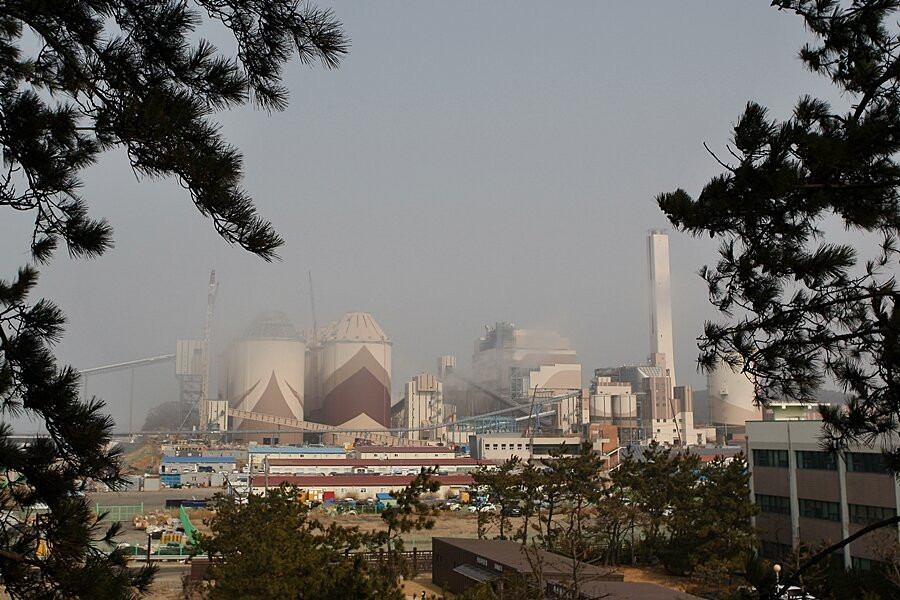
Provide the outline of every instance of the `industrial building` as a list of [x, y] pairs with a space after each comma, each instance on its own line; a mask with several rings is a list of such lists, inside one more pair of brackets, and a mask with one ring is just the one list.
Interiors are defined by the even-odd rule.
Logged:
[[282, 459], [274, 458], [268, 460], [268, 473], [273, 474], [308, 475], [357, 474], [401, 475], [416, 475], [423, 469], [436, 469], [438, 473], [455, 474], [467, 474], [476, 471], [481, 467], [494, 467], [494, 463], [487, 461], [481, 461], [468, 457], [453, 457], [451, 458], [406, 458], [382, 459], [338, 459], [330, 458], [308, 459]]
[[251, 445], [248, 449], [248, 466], [251, 473], [263, 471], [267, 461], [274, 458], [295, 459], [330, 458], [347, 459], [348, 451], [341, 447], [267, 446]]
[[[304, 420], [304, 398], [306, 345], [287, 317], [283, 313], [274, 311], [262, 313], [253, 320], [241, 337], [230, 346], [220, 378], [220, 390], [224, 390], [223, 398], [230, 408], [253, 413], [298, 420]], [[253, 431], [267, 431], [273, 429], [270, 424], [243, 418], [234, 418], [228, 429], [238, 434], [235, 439], [268, 443], [273, 442], [271, 434], [254, 434]], [[303, 441], [302, 432], [286, 431], [278, 436], [280, 443], [297, 443]]]
[[[751, 491], [761, 512], [754, 519], [762, 540], [762, 553], [769, 558], [780, 559], [803, 545], [814, 547], [846, 538], [868, 524], [896, 516], [900, 510], [900, 482], [886, 468], [879, 449], [857, 444], [841, 455], [824, 452], [821, 443], [823, 432], [821, 421], [756, 421], [746, 423], [746, 441], [751, 470]], [[873, 561], [883, 559], [882, 549], [898, 541], [898, 528], [892, 527], [865, 536], [844, 547], [841, 554], [845, 568], [855, 566], [865, 568]]]
[[545, 397], [582, 389], [581, 367], [569, 340], [554, 332], [519, 329], [512, 323], [500, 322], [486, 329], [486, 335], [476, 340], [473, 358], [473, 373], [466, 406], [457, 406], [457, 415], [478, 415], [515, 404], [525, 404], [535, 391]]
[[[386, 476], [369, 474], [337, 475], [253, 475], [251, 482], [251, 491], [255, 494], [264, 494], [268, 488], [276, 488], [284, 484], [306, 491], [310, 498], [322, 501], [349, 499], [357, 500], [375, 499], [377, 494], [397, 492], [410, 485], [415, 476], [411, 475], [390, 475]], [[432, 479], [438, 483], [440, 489], [432, 495], [438, 498], [446, 498], [470, 487], [475, 482], [470, 475], [435, 475]]]
[[654, 440], [660, 443], [674, 445], [688, 445], [705, 444], [709, 433], [706, 429], [697, 429], [694, 425], [692, 394], [691, 386], [670, 386], [670, 379], [665, 368], [658, 364], [649, 364], [596, 369], [590, 392], [590, 420], [594, 423], [610, 422], [620, 427], [619, 437], [623, 443], [643, 443]]
[[631, 384], [627, 381], [614, 380], [612, 376], [599, 374], [605, 371], [597, 369], [590, 385], [589, 392], [589, 419], [591, 423], [610, 423], [622, 429], [625, 438], [635, 440], [640, 439], [638, 432], [640, 425], [637, 394], [633, 392]]
[[399, 446], [393, 447], [369, 445], [362, 445], [355, 448], [352, 453], [352, 458], [365, 460], [374, 459], [443, 459], [452, 458], [457, 454], [453, 448], [446, 446]]
[[495, 462], [502, 462], [514, 457], [524, 461], [532, 459], [538, 460], [550, 457], [551, 452], [564, 448], [572, 455], [577, 454], [582, 442], [581, 436], [546, 436], [531, 437], [518, 433], [498, 433], [494, 434], [481, 434], [473, 436], [470, 445], [472, 456], [477, 459]]
[[404, 395], [401, 401], [402, 405], [404, 427], [408, 429], [407, 438], [417, 440], [445, 440], [445, 428], [441, 427], [432, 429], [417, 430], [424, 427], [429, 427], [443, 424], [445, 419], [444, 410], [443, 385], [434, 375], [422, 373], [415, 376], [404, 385]]
[[361, 427], [388, 427], [390, 423], [391, 385], [391, 341], [371, 314], [363, 312], [351, 312], [326, 327], [311, 332], [307, 337], [310, 342], [308, 358], [309, 376], [306, 387], [308, 400], [307, 412], [310, 420], [336, 426]]

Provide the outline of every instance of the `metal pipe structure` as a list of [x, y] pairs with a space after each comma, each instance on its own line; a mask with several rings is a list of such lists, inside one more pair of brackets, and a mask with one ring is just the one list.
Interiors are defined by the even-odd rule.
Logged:
[[[522, 410], [527, 410], [529, 406], [515, 406], [485, 413], [481, 415], [466, 417], [458, 420], [412, 428], [387, 428], [383, 429], [363, 428], [347, 428], [303, 421], [291, 420], [264, 414], [265, 422], [276, 419], [281, 427], [287, 427], [292, 429], [307, 430], [317, 433], [366, 433], [387, 435], [398, 434], [415, 431], [429, 431], [477, 420], [484, 418]], [[540, 409], [543, 405], [571, 398], [581, 392], [572, 392], [560, 396], [535, 399], [535, 406]], [[174, 431], [152, 431], [142, 432], [142, 435], [175, 435], [184, 434], [183, 429]], [[284, 428], [268, 431], [253, 430], [253, 434], [271, 434], [284, 433]], [[238, 411], [243, 418], [251, 418], [256, 414], [246, 411]], [[552, 411], [539, 412], [540, 416], [547, 416], [556, 412]], [[533, 413], [515, 420], [522, 420], [534, 418]], [[114, 434], [114, 436], [125, 436], [129, 434]], [[30, 434], [22, 437], [35, 437]], [[234, 411], [229, 409], [229, 413]]]
[[168, 354], [109, 365], [79, 370], [78, 373], [83, 376], [88, 376], [101, 373], [111, 372], [149, 365], [156, 363], [174, 360], [176, 354]]
[[129, 434], [133, 434], [133, 413], [134, 391], [134, 372], [135, 368], [141, 367], [174, 360], [175, 354], [163, 355], [97, 367], [80, 370], [78, 372], [82, 377], [82, 396], [87, 401], [87, 385], [89, 376], [125, 370], [131, 370], [130, 385], [129, 410]]

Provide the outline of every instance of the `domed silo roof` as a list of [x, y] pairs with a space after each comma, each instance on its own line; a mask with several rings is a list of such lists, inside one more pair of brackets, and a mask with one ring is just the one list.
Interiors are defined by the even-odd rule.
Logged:
[[265, 311], [258, 314], [245, 330], [241, 339], [274, 340], [299, 340], [300, 336], [288, 317], [282, 311]]
[[331, 324], [327, 329], [324, 336], [324, 341], [343, 341], [369, 343], [381, 343], [390, 344], [391, 341], [371, 314], [366, 312], [351, 312], [346, 314], [339, 320]]

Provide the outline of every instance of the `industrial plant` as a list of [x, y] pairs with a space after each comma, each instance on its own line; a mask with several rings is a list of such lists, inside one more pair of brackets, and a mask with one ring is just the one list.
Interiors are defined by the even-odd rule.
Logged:
[[[218, 285], [214, 271], [210, 278], [204, 339], [178, 340], [174, 354], [87, 370], [86, 377], [173, 359], [180, 388], [178, 434], [217, 435], [232, 442], [265, 444], [352, 443], [362, 440], [385, 445], [446, 444], [495, 447], [478, 436], [555, 437], [565, 441], [597, 437], [599, 432], [623, 445], [657, 442], [677, 446], [701, 445], [741, 438], [745, 421], [763, 416], [755, 406], [753, 381], [725, 364], [708, 374], [708, 389], [696, 395], [690, 386], [676, 384], [668, 235], [664, 231], [651, 230], [647, 239], [650, 333], [647, 360], [641, 364], [593, 366], [587, 379], [571, 340], [556, 331], [522, 327], [507, 321], [495, 322], [474, 338], [470, 365], [449, 354], [437, 357], [435, 372], [422, 372], [392, 387], [392, 339], [370, 312], [350, 312], [323, 326], [316, 325], [314, 304], [312, 328], [297, 327], [284, 312], [266, 311], [249, 318], [246, 326], [217, 356], [210, 353], [210, 341]], [[217, 392], [211, 393], [210, 375], [217, 374]], [[497, 445], [518, 450], [518, 444], [497, 441]]]
[[[218, 487], [243, 498], [286, 485], [297, 491], [299, 501], [328, 510], [383, 510], [424, 468], [431, 471], [436, 488], [428, 499], [454, 511], [494, 510], [479, 496], [475, 476], [512, 459], [539, 464], [555, 456], [573, 457], [586, 442], [602, 457], [603, 470], [614, 470], [625, 456], [642, 458], [651, 443], [686, 450], [706, 462], [721, 456], [730, 461], [744, 445], [752, 451], [751, 473], [761, 512], [758, 520], [769, 554], [832, 535], [870, 513], [883, 516], [898, 496], [886, 476], [879, 479], [877, 506], [858, 504], [843, 492], [852, 478], [867, 477], [874, 460], [861, 450], [854, 455], [856, 473], [835, 468], [827, 490], [817, 490], [810, 482], [787, 495], [787, 472], [802, 483], [805, 465], [789, 459], [782, 440], [785, 427], [794, 432], [799, 457], [819, 456], [813, 442], [822, 425], [788, 423], [813, 417], [809, 407], [774, 403], [765, 413], [754, 404], [755, 385], [736, 365], [720, 364], [707, 374], [707, 389], [697, 392], [676, 380], [668, 235], [655, 229], [647, 236], [650, 332], [645, 360], [637, 364], [592, 365], [584, 369], [573, 342], [559, 332], [498, 321], [472, 333], [472, 357], [436, 356], [434, 372], [420, 372], [401, 382], [393, 382], [393, 340], [371, 312], [350, 312], [323, 326], [317, 324], [313, 307], [313, 326], [304, 330], [280, 311], [265, 311], [249, 317], [245, 326], [215, 354], [209, 349], [218, 287], [214, 272], [210, 278], [203, 339], [178, 340], [173, 354], [84, 370], [85, 377], [174, 360], [179, 389], [177, 428], [147, 432], [156, 458], [134, 477], [134, 487], [144, 491], [188, 487]], [[843, 551], [844, 564], [873, 556], [856, 547]], [[828, 518], [828, 527], [797, 529], [801, 520]], [[787, 529], [795, 532], [789, 540], [778, 536]], [[219, 384], [211, 391], [211, 373]]]

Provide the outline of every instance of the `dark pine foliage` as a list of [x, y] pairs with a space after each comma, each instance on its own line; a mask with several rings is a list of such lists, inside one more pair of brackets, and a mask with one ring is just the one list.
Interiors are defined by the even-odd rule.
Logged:
[[[900, 474], [900, 450], [890, 440], [900, 429], [900, 310], [896, 277], [900, 224], [900, 169], [895, 158], [900, 147], [900, 41], [897, 30], [899, 0], [776, 0], [773, 6], [799, 14], [816, 41], [801, 49], [800, 58], [809, 70], [830, 79], [841, 96], [839, 107], [809, 96], [799, 98], [792, 115], [780, 121], [758, 104], [750, 103], [735, 124], [729, 159], [719, 161], [725, 172], [710, 181], [695, 200], [683, 189], [658, 196], [658, 204], [678, 229], [721, 240], [719, 263], [700, 272], [708, 284], [711, 301], [726, 318], [726, 323], [707, 323], [700, 341], [700, 364], [708, 369], [721, 361], [747, 372], [755, 381], [758, 400], [764, 403], [779, 397], [813, 402], [820, 386], [833, 380], [852, 396], [846, 411], [823, 409], [829, 446], [837, 450], [852, 442], [885, 443], [888, 465]], [[827, 240], [824, 232], [825, 222], [838, 223], [862, 239], [858, 247]]]
[[[0, 205], [32, 214], [31, 263], [0, 285], [0, 417], [24, 414], [44, 423], [50, 435], [22, 449], [9, 440], [10, 426], [0, 421], [0, 500], [3, 504], [0, 531], [0, 582], [14, 598], [132, 598], [146, 590], [152, 579], [152, 569], [129, 571], [113, 540], [118, 528], [93, 521], [89, 505], [78, 493], [89, 478], [114, 486], [120, 483], [120, 454], [107, 449], [113, 425], [99, 400], [79, 401], [77, 372], [56, 364], [51, 348], [61, 335], [65, 317], [50, 301], [28, 299], [38, 277], [36, 266], [47, 263], [62, 243], [71, 257], [97, 257], [112, 245], [112, 231], [105, 220], [89, 217], [79, 173], [113, 147], [124, 149], [137, 176], [174, 177], [225, 240], [271, 261], [282, 241], [269, 223], [259, 217], [242, 185], [241, 154], [223, 139], [213, 118], [214, 112], [251, 102], [268, 111], [285, 107], [288, 93], [281, 83], [282, 68], [296, 55], [302, 63], [335, 67], [349, 46], [341, 27], [330, 11], [292, 0], [211, 0], [150, 2], [139, 0], [5, 0], [0, 6]], [[220, 22], [235, 34], [237, 56], [226, 56], [194, 33], [204, 19]]]

